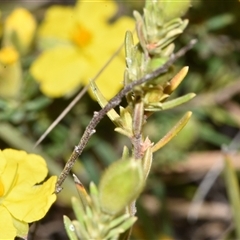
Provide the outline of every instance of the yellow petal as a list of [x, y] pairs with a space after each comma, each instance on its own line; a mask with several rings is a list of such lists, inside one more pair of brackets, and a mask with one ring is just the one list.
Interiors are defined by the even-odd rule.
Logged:
[[52, 204], [56, 199], [56, 194], [53, 194], [57, 178], [55, 175], [41, 185], [39, 185], [29, 188], [28, 185], [15, 186], [14, 191], [11, 191], [7, 197], [3, 201], [2, 205], [6, 207], [11, 214], [17, 219], [21, 221], [27, 222], [31, 222], [36, 221], [44, 217], [47, 212]]
[[[7, 18], [5, 24], [4, 41], [3, 41], [5, 46], [8, 45], [12, 46], [15, 45], [21, 52], [25, 54], [28, 51], [33, 39], [35, 33], [36, 27], [36, 21], [31, 13], [27, 10], [23, 8], [16, 8]], [[15, 37], [15, 41], [14, 43], [14, 39]]]
[[[118, 20], [111, 24], [107, 24], [109, 25], [104, 27], [106, 28], [101, 30], [103, 31], [99, 31], [98, 34], [95, 34], [95, 41], [96, 43], [91, 47], [95, 48], [91, 51], [96, 51], [96, 48], [99, 48], [99, 46], [107, 46], [103, 48], [105, 49], [105, 55], [115, 52], [124, 42], [125, 36], [127, 30], [131, 31], [134, 30], [135, 22], [132, 18], [128, 17], [122, 17], [118, 19]], [[124, 51], [121, 52], [124, 54]]]
[[78, 89], [83, 79], [86, 75], [86, 73], [90, 68], [91, 66], [89, 62], [92, 58], [88, 58], [76, 48], [70, 46], [66, 47], [59, 47], [47, 50], [42, 53], [33, 64], [30, 69], [31, 73], [34, 77], [40, 84], [40, 88], [42, 92], [46, 95], [50, 97], [60, 97], [73, 91]]
[[5, 157], [2, 151], [0, 149], [0, 176], [1, 176], [5, 169], [6, 165], [7, 162]]
[[13, 240], [16, 235], [17, 235], [17, 231], [13, 224], [11, 215], [10, 214], [5, 207], [4, 207], [0, 205], [0, 239], [11, 240], [11, 239]]
[[[60, 97], [77, 90], [81, 83], [88, 84], [90, 79], [94, 77], [124, 41], [125, 31], [134, 28], [134, 20], [127, 17], [121, 18], [113, 24], [108, 23], [109, 18], [113, 16], [117, 9], [117, 4], [113, 1], [108, 0], [92, 1], [82, 0], [77, 2], [75, 8], [59, 7], [50, 8], [39, 32], [40, 42], [47, 41], [53, 42], [50, 45], [55, 47], [42, 53], [33, 64], [30, 71], [38, 83], [39, 82], [41, 91], [46, 95], [50, 97]], [[97, 83], [104, 96], [108, 99], [114, 96], [122, 86], [125, 62], [123, 55], [115, 60], [101, 76]]]
[[93, 28], [94, 30], [94, 23], [99, 24], [97, 23], [102, 24], [100, 23], [106, 24], [111, 17], [113, 17], [117, 10], [117, 5], [114, 1], [110, 0], [88, 1], [90, 0], [78, 0], [77, 4], [75, 7], [76, 14], [76, 18], [80, 23], [84, 23], [88, 28]]
[[[104, 97], [108, 100], [110, 99], [118, 93], [123, 86], [123, 74], [125, 67], [125, 63], [123, 58], [117, 57], [108, 65], [108, 66], [96, 81], [97, 85]], [[90, 95], [95, 99], [95, 98], [91, 90], [88, 91], [90, 91]], [[101, 67], [100, 63], [97, 68], [98, 69], [102, 68]], [[89, 78], [85, 78], [87, 79], [91, 78], [90, 77], [90, 75]], [[88, 81], [84, 82], [87, 83], [87, 82]]]
[[4, 195], [5, 191], [4, 185], [3, 184], [1, 180], [1, 176], [0, 179], [0, 197], [2, 197]]
[[[38, 33], [39, 38], [40, 36], [39, 43], [42, 45], [51, 45], [58, 42], [60, 40], [58, 39], [65, 40], [69, 40], [71, 39], [71, 35], [75, 27], [74, 14], [73, 8], [71, 7], [58, 6], [54, 6], [47, 9], [46, 15], [44, 20], [40, 26]], [[43, 40], [46, 43], [42, 43]]]
[[12, 149], [6, 149], [1, 152], [3, 153], [2, 157], [4, 157], [7, 162], [5, 169], [1, 177], [6, 192], [10, 191], [13, 187], [23, 184], [30, 186], [32, 186], [44, 180], [47, 175], [48, 171], [45, 160], [41, 156], [33, 154], [28, 154], [24, 151], [20, 151]]
[[[118, 19], [118, 21], [104, 29], [95, 36], [93, 43], [85, 48], [89, 55], [94, 57], [91, 62], [92, 70], [87, 72], [87, 76], [84, 80], [85, 84], [89, 83], [89, 79], [91, 79], [101, 70], [104, 65], [109, 59], [119, 48], [123, 43], [126, 30], [134, 28], [134, 23], [133, 19], [126, 17]], [[114, 96], [123, 86], [123, 77], [125, 68], [124, 49], [123, 47], [118, 56], [113, 59], [112, 61], [98, 78], [96, 83], [104, 96], [108, 100]], [[106, 39], [107, 43], [102, 40]], [[93, 98], [93, 95], [90, 91], [90, 93]]]
[[16, 177], [17, 172], [18, 164], [11, 161], [9, 161], [8, 157], [7, 159], [3, 151], [0, 151], [1, 155], [0, 159], [2, 162], [2, 160], [6, 161], [6, 164], [4, 170], [1, 175], [1, 180], [3, 187], [3, 192], [2, 194], [3, 196], [7, 194], [11, 189], [14, 185]]

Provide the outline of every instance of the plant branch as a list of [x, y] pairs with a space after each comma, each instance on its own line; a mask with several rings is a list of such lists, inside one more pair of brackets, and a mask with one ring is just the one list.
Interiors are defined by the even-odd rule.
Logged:
[[71, 155], [59, 177], [57, 182], [55, 192], [58, 193], [62, 190], [62, 185], [72, 168], [78, 158], [81, 154], [86, 145], [90, 138], [96, 131], [95, 129], [97, 125], [101, 120], [107, 113], [109, 111], [119, 105], [123, 97], [129, 92], [136, 86], [144, 83], [168, 71], [168, 69], [176, 60], [185, 55], [186, 52], [192, 48], [195, 45], [196, 41], [195, 39], [190, 41], [187, 45], [182, 48], [176, 53], [171, 56], [169, 60], [163, 65], [152, 72], [147, 74], [143, 77], [127, 85], [114, 97], [109, 101], [107, 105], [98, 112], [94, 112], [93, 118], [91, 120], [89, 124], [86, 128], [81, 139], [78, 144], [74, 149]]

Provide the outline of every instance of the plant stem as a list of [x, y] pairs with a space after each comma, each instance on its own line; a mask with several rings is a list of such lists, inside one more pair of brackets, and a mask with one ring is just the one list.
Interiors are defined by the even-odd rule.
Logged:
[[107, 113], [109, 111], [119, 105], [123, 97], [129, 92], [136, 86], [144, 83], [168, 71], [168, 69], [176, 60], [185, 55], [185, 53], [189, 50], [195, 45], [196, 41], [197, 40], [193, 39], [187, 45], [180, 49], [177, 53], [172, 55], [169, 60], [163, 65], [154, 71], [145, 75], [145, 76], [127, 85], [114, 97], [109, 101], [107, 105], [98, 112], [94, 112], [93, 118], [91, 120], [89, 124], [86, 128], [81, 139], [78, 144], [74, 149], [71, 155], [59, 177], [57, 182], [55, 192], [58, 193], [62, 190], [62, 185], [71, 170], [73, 166], [85, 147], [91, 136], [95, 133], [95, 129], [97, 125], [101, 120]]

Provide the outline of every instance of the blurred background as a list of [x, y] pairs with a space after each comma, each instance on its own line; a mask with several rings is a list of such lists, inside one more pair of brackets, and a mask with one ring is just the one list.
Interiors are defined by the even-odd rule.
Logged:
[[[240, 167], [239, 140], [240, 114], [240, 13], [240, 1], [222, 1], [194, 0], [185, 18], [189, 19], [189, 25], [184, 33], [175, 41], [177, 50], [195, 37], [198, 41], [194, 48], [176, 63], [176, 67], [189, 66], [189, 73], [175, 93], [178, 97], [189, 92], [195, 92], [197, 97], [180, 107], [167, 111], [156, 113], [150, 118], [144, 129], [144, 133], [154, 142], [158, 141], [178, 120], [187, 110], [191, 110], [193, 115], [190, 121], [177, 137], [154, 155], [153, 164], [146, 187], [137, 202], [137, 212], [138, 220], [133, 229], [132, 239], [234, 239], [234, 223], [225, 181], [220, 169], [224, 156], [223, 149], [233, 152], [232, 163], [238, 173]], [[87, 92], [63, 119], [34, 150], [34, 145], [44, 132], [76, 96], [84, 84], [77, 87], [75, 91], [57, 98], [48, 96], [41, 91], [39, 84], [29, 70], [43, 50], [38, 32], [38, 28], [46, 18], [46, 11], [54, 6], [73, 7], [77, 3], [72, 0], [46, 0], [42, 1], [0, 1], [1, 19], [0, 33], [1, 39], [0, 62], [0, 149], [10, 147], [38, 153], [45, 158], [49, 167], [49, 175], [58, 175], [90, 120], [94, 111], [101, 109]], [[128, 140], [114, 131], [114, 126], [106, 116], [97, 127], [97, 133], [91, 139], [73, 170], [87, 189], [91, 180], [97, 184], [104, 169], [112, 162], [120, 158], [123, 146], [130, 146]], [[69, 196], [78, 194], [73, 181], [70, 176], [64, 185], [64, 190], [60, 193], [57, 201], [44, 219], [37, 223], [32, 224], [29, 239], [46, 240], [67, 239], [63, 226], [62, 216], [66, 215], [73, 219]], [[13, 11], [19, 7], [27, 9], [35, 19], [35, 27], [26, 47], [20, 44], [17, 53], [5, 51], [8, 40], [7, 22]], [[144, 1], [116, 1], [117, 10], [111, 13], [108, 24], [113, 24], [125, 15], [131, 17], [134, 9], [142, 12]], [[197, 191], [201, 201], [201, 206], [194, 203]], [[23, 22], [20, 28], [24, 28], [29, 23]], [[63, 23], [59, 21], [57, 28]], [[91, 22], [91, 17], [85, 20]], [[10, 83], [6, 85], [6, 78]]]

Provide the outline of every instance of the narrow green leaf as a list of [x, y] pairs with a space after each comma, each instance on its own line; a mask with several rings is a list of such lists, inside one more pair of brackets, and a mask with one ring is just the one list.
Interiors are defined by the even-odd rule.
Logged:
[[213, 17], [209, 19], [204, 23], [204, 27], [206, 27], [208, 31], [215, 31], [223, 28], [233, 23], [236, 19], [234, 15], [235, 14], [225, 13], [224, 14], [218, 15]]
[[85, 189], [83, 185], [80, 181], [75, 174], [73, 174], [74, 182], [78, 191], [79, 196], [80, 196], [83, 207], [84, 210], [89, 204], [89, 199], [90, 199], [88, 194]]
[[[101, 92], [94, 81], [90, 81], [90, 85], [93, 92], [95, 96], [96, 97], [99, 104], [102, 108], [106, 106], [108, 103], [108, 102], [102, 94]], [[114, 109], [111, 109], [107, 114], [110, 119], [115, 125], [119, 126], [118, 124], [118, 120], [120, 117]]]
[[107, 236], [106, 235], [106, 239], [117, 239], [117, 238], [120, 234], [125, 232], [126, 231], [136, 222], [137, 218], [138, 217], [131, 217], [126, 220], [119, 226], [111, 230]]
[[108, 227], [109, 229], [114, 228], [116, 227], [130, 217], [130, 215], [128, 214], [125, 214], [121, 215], [122, 216], [116, 218], [111, 221]]
[[98, 212], [100, 212], [99, 197], [98, 189], [97, 189], [96, 185], [92, 182], [90, 182], [90, 191], [91, 201], [92, 199], [94, 209]]
[[77, 221], [78, 220], [73, 220], [72, 222], [75, 228], [75, 232], [79, 239], [90, 239], [90, 236], [85, 227], [85, 224], [83, 224]]
[[152, 152], [154, 152], [160, 149], [161, 148], [166, 144], [174, 137], [175, 137], [182, 128], [186, 125], [190, 118], [192, 114], [192, 112], [187, 112], [176, 124], [166, 135], [155, 144], [152, 148]]
[[230, 156], [226, 154], [225, 157], [225, 162], [224, 173], [226, 188], [230, 202], [235, 225], [236, 233], [236, 238], [239, 239], [240, 239], [240, 196], [238, 180], [237, 175], [232, 165]]
[[83, 217], [85, 214], [84, 208], [81, 201], [75, 197], [71, 197], [73, 198], [71, 199], [72, 201], [73, 210], [78, 221], [82, 224], [84, 223], [84, 219]]
[[64, 215], [63, 217], [64, 221], [64, 225], [68, 236], [70, 239], [71, 240], [78, 240], [78, 238], [75, 232], [75, 228], [71, 221], [68, 217]]
[[164, 90], [165, 93], [170, 94], [176, 89], [185, 77], [187, 75], [189, 67], [186, 66], [184, 67], [173, 77], [169, 83], [169, 84]]
[[[87, 232], [91, 235], [93, 235], [94, 230], [98, 230], [95, 228], [97, 225], [97, 222], [94, 222], [94, 214], [91, 208], [87, 206], [86, 211], [86, 213], [84, 217], [84, 221]], [[95, 224], [95, 227], [94, 226]]]
[[190, 100], [196, 96], [196, 94], [194, 93], [191, 93], [187, 94], [181, 97], [165, 102], [162, 105], [162, 110], [170, 109], [182, 104]]
[[133, 60], [133, 53], [132, 53], [134, 46], [133, 36], [132, 32], [128, 31], [127, 31], [125, 35], [125, 53], [126, 63], [127, 67], [131, 67]]

